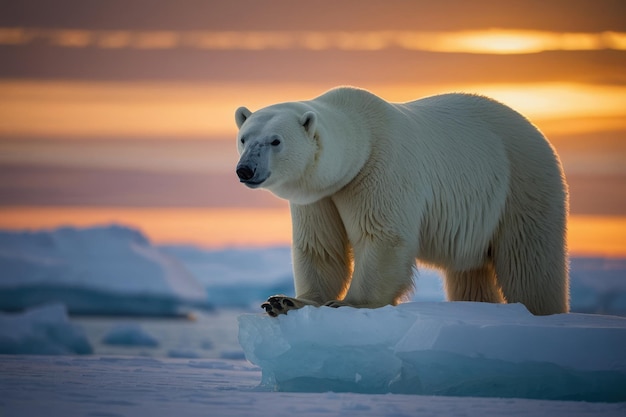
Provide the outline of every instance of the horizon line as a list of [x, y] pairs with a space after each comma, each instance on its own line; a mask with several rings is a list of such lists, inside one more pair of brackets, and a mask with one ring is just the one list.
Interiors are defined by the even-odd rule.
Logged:
[[18, 45], [41, 44], [54, 47], [77, 48], [159, 50], [185, 48], [203, 50], [241, 50], [248, 51], [271, 50], [290, 50], [297, 49], [315, 51], [333, 50], [356, 51], [378, 51], [392, 49], [446, 53], [497, 54], [526, 54], [555, 51], [626, 50], [626, 32], [611, 31], [591, 32], [560, 32], [540, 30], [518, 30], [493, 28], [480, 30], [438, 31], [383, 30], [349, 31], [296, 31], [288, 30], [266, 31], [203, 31], [159, 30], [100, 30], [73, 28], [50, 29], [30, 27], [0, 27], [0, 45]]

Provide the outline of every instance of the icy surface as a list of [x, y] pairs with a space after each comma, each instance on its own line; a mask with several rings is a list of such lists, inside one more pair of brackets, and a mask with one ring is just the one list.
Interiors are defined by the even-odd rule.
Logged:
[[110, 345], [135, 346], [140, 346], [155, 347], [159, 345], [158, 340], [148, 333], [137, 323], [123, 323], [112, 328], [103, 338], [102, 343]]
[[162, 315], [183, 314], [188, 307], [201, 308], [208, 307], [204, 287], [175, 259], [159, 251], [139, 231], [119, 226], [84, 228], [61, 228], [50, 231], [28, 232], [0, 232], [0, 310], [17, 310], [54, 301], [65, 303], [71, 313], [88, 314]]
[[[47, 307], [22, 314], [0, 314], [0, 366], [0, 415], [31, 416], [216, 415], [249, 416], [263, 412], [278, 416], [358, 415], [481, 416], [519, 415], [544, 416], [625, 416], [626, 402], [610, 404], [595, 401], [625, 401], [624, 319], [614, 317], [579, 315], [531, 317], [522, 306], [507, 306], [423, 303], [372, 310], [308, 308], [278, 319], [247, 314], [240, 319], [248, 357], [263, 368], [244, 362], [244, 353], [237, 340], [237, 318], [273, 293], [293, 294], [290, 249], [278, 248], [206, 250], [184, 247], [154, 247], [138, 232], [121, 226], [83, 229], [63, 228], [49, 232], [0, 233], [0, 309], [13, 309], [50, 300], [63, 301], [74, 312], [100, 313], [106, 316], [73, 316], [69, 320], [63, 306]], [[571, 263], [572, 311], [626, 315], [626, 259], [573, 258]], [[414, 300], [443, 301], [442, 285], [437, 272], [420, 267]], [[207, 303], [207, 296], [219, 309], [194, 313], [195, 320], [133, 316], [131, 329], [121, 314], [176, 315]], [[5, 353], [69, 354], [94, 352], [92, 356], [12, 356]], [[158, 346], [142, 346], [131, 341], [141, 333], [158, 341]], [[114, 345], [102, 343], [115, 334], [123, 341]], [[562, 399], [571, 401], [543, 401], [518, 397]]]
[[57, 304], [40, 307], [20, 314], [0, 314], [0, 354], [33, 354], [46, 355], [69, 354], [92, 354], [92, 348], [83, 331], [80, 327], [70, 322], [65, 307]]
[[571, 399], [591, 401], [626, 401], [626, 319], [618, 317], [571, 314], [537, 317], [518, 304], [502, 305], [478, 303], [407, 303], [394, 307], [390, 306], [374, 310], [346, 308], [333, 309], [307, 307], [276, 318], [263, 315], [242, 315], [239, 319], [239, 340], [248, 360], [263, 369], [262, 385], [269, 389], [312, 392], [339, 391], [367, 393], [387, 393], [534, 398], [541, 399]]
[[548, 401], [521, 399], [440, 397], [407, 395], [364, 395], [352, 393], [288, 393], [266, 392], [255, 390], [261, 375], [257, 368], [242, 362], [223, 360], [124, 358], [92, 356], [88, 357], [32, 357], [0, 355], [0, 408], [2, 416], [43, 416], [50, 417], [105, 416], [196, 417], [219, 416], [246, 417], [264, 414], [279, 417], [357, 416], [361, 417], [402, 416], [436, 417], [449, 416], [486, 417], [505, 416], [558, 417], [623, 417], [626, 410], [625, 404]]
[[[95, 355], [108, 356], [135, 356], [159, 358], [178, 357], [206, 359], [234, 359], [245, 360], [243, 353], [237, 339], [237, 317], [247, 310], [237, 310], [227, 309], [214, 312], [195, 311], [192, 319], [187, 318], [151, 317], [133, 317], [131, 321], [128, 317], [104, 316], [88, 316], [72, 317], [72, 321], [80, 325], [84, 330], [92, 346]], [[156, 346], [143, 346], [135, 344], [105, 344], [107, 337], [130, 325], [141, 327], [139, 332], [148, 335], [158, 342]]]

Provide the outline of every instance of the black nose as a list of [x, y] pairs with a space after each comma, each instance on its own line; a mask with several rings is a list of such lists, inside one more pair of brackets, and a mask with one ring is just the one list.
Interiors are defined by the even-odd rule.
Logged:
[[241, 181], [245, 181], [250, 180], [254, 175], [255, 171], [248, 166], [244, 165], [245, 166], [241, 166], [237, 167], [236, 172]]

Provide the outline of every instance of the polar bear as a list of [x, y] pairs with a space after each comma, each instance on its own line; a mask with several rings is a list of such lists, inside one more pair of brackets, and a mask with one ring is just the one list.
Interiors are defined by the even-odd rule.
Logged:
[[554, 149], [538, 129], [513, 109], [483, 96], [456, 93], [433, 96], [406, 103], [391, 103], [365, 90], [339, 86], [312, 100], [271, 105], [253, 113], [243, 106], [235, 111], [240, 159], [235, 170], [241, 182], [251, 188], [263, 188], [289, 201], [292, 220], [295, 297], [274, 296], [261, 306], [273, 317], [307, 305], [375, 308], [403, 301], [413, 288], [412, 276], [416, 261], [439, 268], [443, 273], [448, 301], [521, 302], [534, 314], [543, 315], [568, 312], [568, 264], [566, 246], [567, 188], [561, 164]]

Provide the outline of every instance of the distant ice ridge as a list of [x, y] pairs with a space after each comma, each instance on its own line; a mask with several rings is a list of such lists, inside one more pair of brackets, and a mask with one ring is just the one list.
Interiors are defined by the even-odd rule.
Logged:
[[27, 232], [0, 232], [0, 310], [18, 310], [52, 301], [64, 303], [70, 312], [76, 314], [145, 315], [180, 315], [193, 308], [208, 308], [205, 289], [185, 268], [180, 262], [156, 249], [139, 231], [120, 226], [108, 226], [78, 229], [66, 227], [49, 231]]
[[80, 327], [70, 322], [65, 306], [58, 304], [54, 304], [36, 308], [20, 314], [10, 314], [0, 313], [0, 354], [36, 354], [40, 355], [69, 354], [92, 354], [92, 348], [86, 336]]
[[180, 260], [199, 282], [206, 287], [209, 302], [216, 307], [241, 308], [258, 308], [261, 302], [266, 300], [268, 296], [275, 294], [292, 294], [294, 290], [290, 247], [248, 248], [206, 250], [190, 246], [160, 246], [162, 251]]
[[262, 386], [270, 390], [319, 392], [332, 391], [437, 395], [505, 397], [595, 401], [626, 401], [626, 318], [579, 314], [569, 314], [539, 317], [531, 315], [521, 304], [447, 303], [421, 302], [389, 306], [373, 310], [342, 307], [337, 309], [306, 307], [277, 318], [248, 314], [239, 317], [239, 340], [247, 359], [262, 368]]
[[570, 286], [571, 310], [578, 312], [608, 314], [626, 316], [626, 259], [620, 258], [608, 258], [579, 257], [571, 259], [570, 270]]
[[[294, 296], [291, 251], [289, 247], [251, 248], [238, 248], [210, 250], [187, 246], [154, 246], [136, 229], [119, 226], [76, 228], [65, 227], [49, 231], [29, 232], [0, 232], [0, 310], [17, 310], [56, 301], [66, 304], [71, 314], [144, 315], [184, 315], [191, 309], [212, 307], [257, 309], [268, 296], [281, 293]], [[574, 312], [626, 315], [626, 259], [571, 258], [571, 307]], [[419, 266], [416, 276], [416, 289], [411, 301], [444, 301], [442, 281], [437, 271]]]
[[112, 328], [102, 339], [102, 343], [110, 345], [133, 346], [155, 347], [159, 344], [158, 340], [148, 333], [137, 323], [123, 323], [125, 324], [120, 324]]

